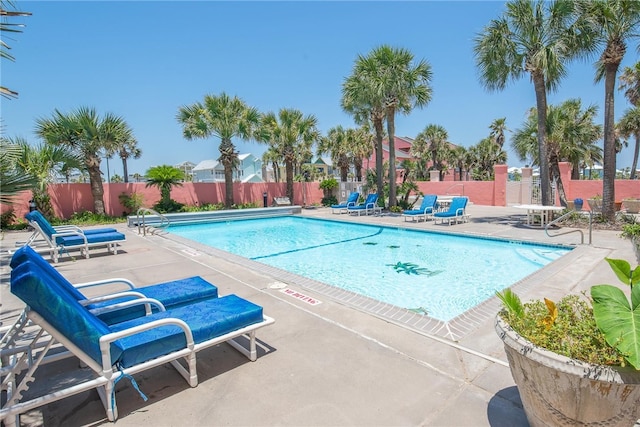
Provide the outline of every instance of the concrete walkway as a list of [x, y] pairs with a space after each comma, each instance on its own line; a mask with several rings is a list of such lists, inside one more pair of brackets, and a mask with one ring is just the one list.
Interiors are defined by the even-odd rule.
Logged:
[[[63, 258], [56, 268], [73, 283], [116, 277], [127, 277], [140, 286], [197, 275], [217, 285], [221, 294], [234, 293], [263, 306], [266, 314], [276, 319], [275, 325], [259, 331], [260, 352], [257, 362], [250, 362], [225, 343], [198, 353], [199, 386], [192, 388], [168, 365], [136, 375], [136, 381], [149, 400], [145, 403], [127, 380], [118, 383], [119, 426], [153, 425], [158, 426], [415, 426], [527, 426], [526, 420], [505, 357], [502, 344], [493, 329], [493, 319], [499, 306], [495, 299], [482, 306], [486, 316], [478, 316], [471, 330], [461, 332], [455, 340], [428, 331], [412, 329], [401, 323], [303, 285], [306, 281], [169, 235], [139, 236], [136, 229], [118, 226], [128, 236], [116, 257], [94, 249], [90, 260]], [[567, 293], [575, 293], [600, 283], [618, 283], [603, 257], [635, 259], [630, 243], [612, 231], [594, 231], [592, 245], [579, 245], [573, 252], [519, 283], [516, 289], [524, 301], [545, 296], [555, 300]], [[303, 210], [302, 215], [327, 218], [552, 243], [579, 244], [578, 232], [550, 239], [543, 230], [523, 227], [524, 215], [519, 209], [471, 205], [471, 222], [453, 226], [404, 222], [400, 216], [354, 217], [333, 214], [326, 208]], [[109, 425], [96, 391], [70, 397], [22, 415], [22, 425], [66, 426]], [[22, 309], [20, 302], [10, 294], [7, 250], [29, 237], [26, 232], [6, 232], [2, 242], [1, 321], [5, 327]], [[47, 366], [46, 382], [58, 384], [66, 370], [78, 368], [72, 359]], [[275, 286], [279, 284], [322, 302], [316, 306], [286, 294]]]

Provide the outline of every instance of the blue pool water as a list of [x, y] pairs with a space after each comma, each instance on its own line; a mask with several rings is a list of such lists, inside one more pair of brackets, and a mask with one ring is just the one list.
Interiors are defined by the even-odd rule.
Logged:
[[495, 292], [510, 286], [568, 252], [570, 248], [443, 234], [423, 231], [286, 216], [275, 218], [242, 220], [188, 225], [171, 225], [168, 232], [306, 277], [401, 307], [427, 313], [431, 317], [444, 321], [448, 321], [493, 296]]

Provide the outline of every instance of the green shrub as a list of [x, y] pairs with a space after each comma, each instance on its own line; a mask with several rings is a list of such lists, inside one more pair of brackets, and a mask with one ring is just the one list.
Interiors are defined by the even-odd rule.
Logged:
[[138, 209], [142, 207], [144, 203], [144, 195], [134, 192], [130, 194], [122, 192], [118, 197], [120, 202], [123, 206], [129, 213], [137, 213]]
[[321, 203], [324, 206], [330, 206], [338, 203], [337, 199], [335, 196], [331, 195], [330, 196], [324, 197], [322, 198]]

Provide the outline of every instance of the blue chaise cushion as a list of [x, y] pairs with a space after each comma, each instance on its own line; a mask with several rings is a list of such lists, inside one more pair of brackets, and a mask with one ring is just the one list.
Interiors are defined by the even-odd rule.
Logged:
[[[169, 318], [178, 318], [186, 322], [192, 331], [195, 344], [201, 343], [263, 320], [263, 312], [262, 307], [232, 294], [215, 299], [210, 299], [136, 319], [110, 326], [111, 330], [115, 332], [141, 325], [154, 320]], [[124, 349], [118, 362], [125, 367], [129, 367], [156, 358], [165, 354], [185, 348], [186, 342], [182, 329], [176, 326], [163, 326], [136, 335], [118, 340], [119, 346]]]

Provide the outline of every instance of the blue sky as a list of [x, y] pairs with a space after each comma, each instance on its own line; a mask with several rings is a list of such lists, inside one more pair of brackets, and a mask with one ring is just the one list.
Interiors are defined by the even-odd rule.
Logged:
[[[33, 16], [19, 19], [27, 25], [23, 32], [8, 39], [16, 62], [2, 61], [2, 84], [21, 93], [17, 100], [0, 100], [4, 133], [11, 137], [21, 136], [33, 143], [39, 142], [33, 132], [36, 118], [51, 116], [55, 108], [67, 113], [81, 106], [94, 106], [101, 115], [108, 112], [122, 116], [132, 128], [143, 153], [141, 159], [129, 161], [129, 173], [144, 173], [150, 166], [218, 158], [219, 139], [185, 140], [176, 118], [179, 107], [203, 100], [204, 94], [234, 94], [263, 113], [291, 107], [317, 117], [319, 130], [325, 133], [334, 126], [355, 127], [352, 118], [340, 109], [342, 81], [351, 73], [356, 58], [383, 44], [405, 48], [432, 66], [433, 99], [426, 107], [396, 118], [396, 135], [414, 137], [431, 123], [444, 126], [452, 143], [469, 147], [488, 135], [492, 120], [506, 116], [507, 127], [514, 130], [522, 126], [529, 108], [535, 105], [533, 86], [527, 77], [512, 83], [502, 92], [487, 92], [479, 82], [473, 55], [473, 40], [485, 25], [502, 13], [505, 3], [488, 1], [358, 2], [167, 2], [163, 1], [119, 2], [45, 2], [17, 1], [18, 9], [33, 12]], [[573, 63], [559, 90], [548, 98], [551, 105], [572, 98], [580, 98], [584, 106], [593, 104], [599, 107], [598, 122], [602, 123], [604, 92], [603, 83], [593, 84], [594, 69], [591, 61]], [[240, 152], [260, 155], [266, 147], [253, 141], [234, 140]], [[631, 165], [633, 143], [618, 156], [618, 169]], [[629, 46], [622, 66], [631, 66], [639, 59], [634, 45]], [[620, 91], [616, 95], [616, 120], [629, 105]], [[119, 160], [110, 160], [110, 175], [123, 173]], [[510, 166], [525, 164], [509, 151]], [[511, 148], [509, 134], [505, 148]]]

